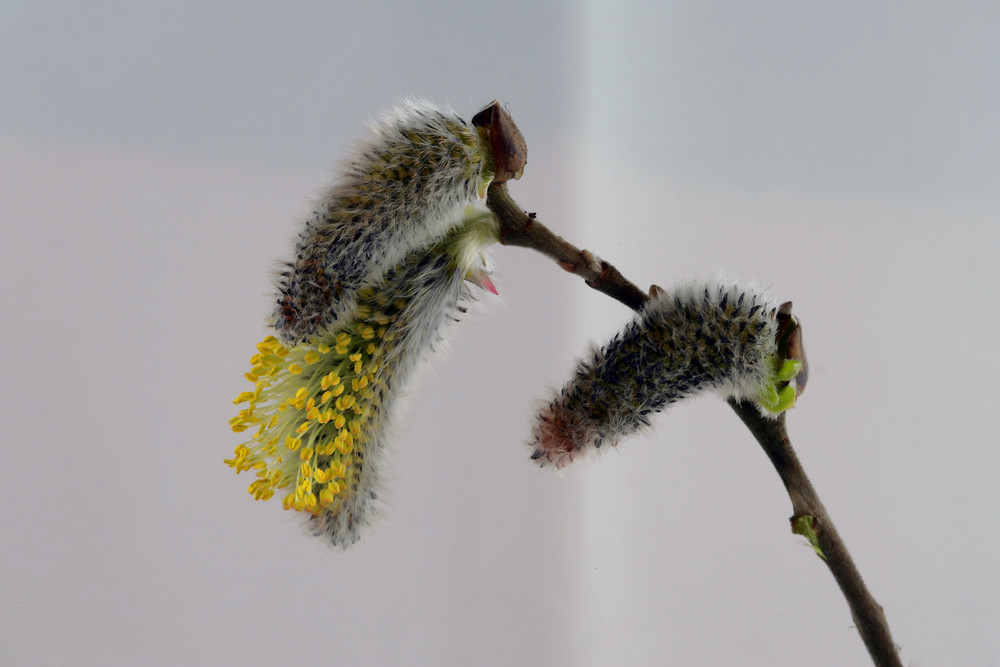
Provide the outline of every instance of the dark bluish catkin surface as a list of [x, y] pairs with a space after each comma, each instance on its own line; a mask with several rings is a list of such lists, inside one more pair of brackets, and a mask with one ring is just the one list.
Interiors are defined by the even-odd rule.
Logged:
[[380, 123], [372, 127], [372, 136], [342, 168], [337, 180], [315, 204], [315, 209], [299, 233], [294, 258], [278, 276], [276, 306], [272, 318], [277, 335], [287, 345], [297, 344], [331, 327], [354, 308], [356, 292], [362, 286], [376, 281], [414, 250], [433, 245], [460, 223], [466, 207], [480, 201], [492, 176], [492, 159], [488, 147], [482, 142], [476, 128], [452, 112], [421, 102], [408, 102], [384, 116]]
[[636, 318], [606, 344], [579, 362], [573, 377], [539, 413], [533, 435], [534, 458], [541, 464], [566, 465], [588, 451], [617, 443], [620, 439], [649, 425], [651, 415], [680, 400], [710, 389], [740, 398], [755, 397], [772, 376], [771, 358], [776, 354], [776, 304], [752, 285], [737, 283], [706, 282], [686, 285], [652, 298]]

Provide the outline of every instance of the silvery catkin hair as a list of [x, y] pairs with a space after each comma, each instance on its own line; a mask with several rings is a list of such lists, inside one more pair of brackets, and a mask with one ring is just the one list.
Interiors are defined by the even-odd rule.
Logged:
[[280, 275], [273, 324], [282, 342], [293, 346], [335, 325], [354, 307], [357, 289], [378, 279], [415, 249], [432, 245], [460, 223], [465, 207], [481, 200], [493, 176], [493, 161], [486, 134], [452, 112], [418, 101], [407, 101], [371, 126], [372, 137], [345, 163], [335, 184], [321, 197], [299, 235], [294, 259]]
[[752, 286], [711, 281], [684, 285], [671, 292], [662, 292], [651, 298], [636, 318], [606, 344], [579, 362], [572, 380], [554, 395], [537, 414], [532, 440], [533, 458], [543, 465], [566, 466], [586, 453], [607, 445], [614, 446], [623, 437], [649, 426], [651, 415], [680, 400], [710, 389], [738, 398], [757, 399], [774, 380], [774, 359], [777, 352], [777, 304]]

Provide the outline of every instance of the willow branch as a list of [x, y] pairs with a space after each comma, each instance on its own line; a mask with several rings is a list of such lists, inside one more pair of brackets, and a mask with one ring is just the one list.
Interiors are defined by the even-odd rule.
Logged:
[[536, 250], [556, 261], [561, 268], [584, 279], [587, 285], [617, 300], [634, 310], [640, 309], [649, 297], [646, 293], [622, 276], [618, 269], [587, 251], [579, 249], [553, 233], [531, 214], [525, 213], [510, 196], [504, 184], [489, 187], [487, 205], [500, 221], [500, 244]]
[[[787, 434], [784, 414], [777, 419], [767, 419], [750, 403], [730, 400], [729, 404], [761, 445], [785, 486], [793, 507], [792, 532], [806, 536], [833, 576], [846, 600], [859, 633], [876, 667], [901, 667], [901, 663], [882, 609], [868, 590], [845, 545], [800, 463]], [[525, 213], [509, 195], [505, 184], [494, 184], [489, 187], [487, 205], [500, 222], [500, 244], [534, 249], [555, 260], [563, 269], [582, 277], [587, 285], [617, 300], [634, 310], [640, 310], [650, 297], [626, 278], [613, 266], [585, 250], [579, 249], [553, 233], [532, 215]]]

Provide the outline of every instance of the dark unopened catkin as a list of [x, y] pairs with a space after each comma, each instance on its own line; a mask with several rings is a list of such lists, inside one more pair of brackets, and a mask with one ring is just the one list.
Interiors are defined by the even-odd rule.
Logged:
[[595, 349], [579, 362], [571, 380], [545, 403], [536, 418], [531, 441], [533, 459], [543, 465], [566, 466], [586, 453], [604, 446], [614, 446], [623, 437], [647, 427], [653, 414], [680, 400], [706, 390], [715, 390], [727, 396], [756, 399], [773, 379], [773, 361], [777, 351], [777, 304], [754, 287], [745, 284], [711, 281], [684, 285], [672, 292], [662, 292], [651, 299], [635, 319], [605, 345]]

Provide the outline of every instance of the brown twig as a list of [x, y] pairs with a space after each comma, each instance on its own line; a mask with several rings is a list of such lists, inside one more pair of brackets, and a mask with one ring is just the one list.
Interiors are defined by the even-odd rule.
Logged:
[[500, 244], [528, 248], [542, 253], [554, 260], [565, 270], [583, 278], [587, 285], [612, 297], [634, 310], [641, 308], [648, 298], [647, 294], [625, 278], [615, 267], [595, 256], [588, 251], [579, 249], [553, 233], [530, 214], [525, 213], [510, 196], [505, 184], [490, 186], [487, 204], [500, 221]]
[[[882, 609], [869, 592], [849, 553], [794, 452], [786, 431], [784, 415], [777, 419], [766, 419], [751, 403], [729, 400], [730, 405], [764, 449], [785, 486], [793, 507], [792, 526], [794, 532], [807, 537], [831, 572], [848, 603], [857, 628], [875, 665], [879, 667], [901, 667], [901, 662]], [[587, 284], [635, 310], [640, 309], [650, 297], [629, 281], [613, 266], [584, 250], [579, 249], [553, 233], [518, 206], [509, 195], [505, 184], [490, 185], [487, 204], [500, 222], [501, 244], [529, 248], [540, 252], [555, 260], [561, 267], [584, 278]]]

